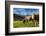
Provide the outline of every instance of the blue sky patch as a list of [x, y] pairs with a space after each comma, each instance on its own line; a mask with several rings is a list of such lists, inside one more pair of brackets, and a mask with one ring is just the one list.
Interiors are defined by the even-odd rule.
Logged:
[[27, 8], [13, 8], [13, 13], [16, 14], [24, 16], [27, 15], [32, 15], [34, 12], [34, 14], [38, 14], [39, 13], [39, 9]]

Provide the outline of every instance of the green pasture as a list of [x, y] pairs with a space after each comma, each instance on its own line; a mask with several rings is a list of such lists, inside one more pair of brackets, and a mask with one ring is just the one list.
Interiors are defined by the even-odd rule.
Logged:
[[17, 28], [22, 27], [38, 27], [39, 26], [39, 22], [37, 21], [30, 21], [23, 23], [23, 20], [19, 21], [21, 20], [16, 20], [18, 21], [13, 21], [13, 27], [15, 28], [19, 27]]

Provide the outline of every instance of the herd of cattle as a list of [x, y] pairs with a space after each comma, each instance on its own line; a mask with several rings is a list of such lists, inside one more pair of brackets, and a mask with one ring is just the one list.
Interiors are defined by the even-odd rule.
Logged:
[[34, 21], [35, 20], [39, 21], [39, 14], [35, 14], [31, 16], [25, 16], [24, 20], [23, 18], [23, 23], [25, 22], [32, 21], [30, 20]]

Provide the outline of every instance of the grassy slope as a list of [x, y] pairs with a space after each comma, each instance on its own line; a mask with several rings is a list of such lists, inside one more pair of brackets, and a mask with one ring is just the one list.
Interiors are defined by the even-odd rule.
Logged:
[[37, 21], [31, 22], [33, 21], [30, 21], [23, 23], [23, 21], [14, 21], [13, 24], [14, 29], [16, 27], [38, 27], [39, 26]]

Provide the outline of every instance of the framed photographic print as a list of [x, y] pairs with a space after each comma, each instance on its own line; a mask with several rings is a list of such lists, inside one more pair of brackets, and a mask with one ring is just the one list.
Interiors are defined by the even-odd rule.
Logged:
[[29, 34], [40, 33], [44, 33], [45, 31], [45, 4], [44, 3], [36, 2], [26, 2], [14, 1], [6, 1], [5, 4], [5, 12], [6, 10], [5, 15], [5, 30], [6, 28], [5, 32], [6, 30], [6, 35], [10, 35], [19, 34]]

